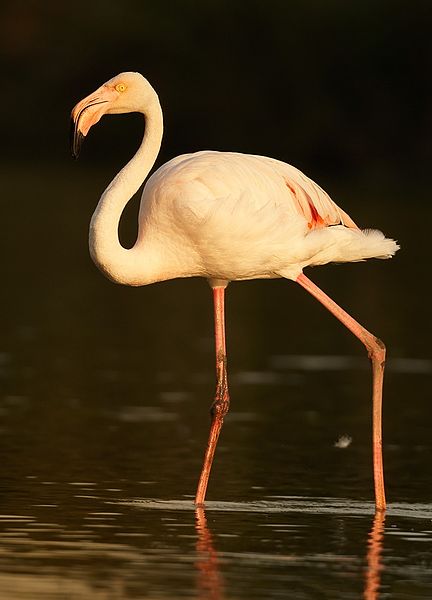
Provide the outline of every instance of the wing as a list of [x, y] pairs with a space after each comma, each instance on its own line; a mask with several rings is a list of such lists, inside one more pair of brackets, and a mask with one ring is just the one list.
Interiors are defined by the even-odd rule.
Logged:
[[307, 219], [309, 229], [323, 228], [328, 226], [341, 224], [349, 228], [356, 229], [360, 229], [347, 213], [340, 208], [329, 196], [324, 190], [300, 171], [290, 165], [277, 161], [282, 168], [286, 189], [297, 213], [303, 216]]
[[[223, 198], [226, 210], [231, 201], [233, 213], [240, 214], [241, 198], [247, 199], [248, 210], [251, 215], [268, 206], [269, 202], [289, 213], [299, 215], [305, 219], [310, 230], [341, 224], [349, 228], [359, 229], [354, 222], [328, 195], [324, 190], [298, 169], [284, 162], [269, 157], [226, 152], [204, 151], [197, 153], [179, 156], [162, 166], [149, 180], [145, 190], [150, 193], [157, 188], [163, 190], [158, 201], [159, 210], [162, 202], [172, 197], [180, 202], [182, 210], [191, 210], [200, 218], [207, 218], [210, 205], [215, 211]], [[168, 205], [171, 211], [172, 204], [169, 200]]]

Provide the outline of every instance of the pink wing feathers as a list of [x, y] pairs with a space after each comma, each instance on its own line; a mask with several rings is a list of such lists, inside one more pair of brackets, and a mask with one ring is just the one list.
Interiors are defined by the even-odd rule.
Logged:
[[341, 224], [349, 228], [355, 229], [359, 229], [353, 220], [316, 184], [311, 180], [296, 170], [302, 177], [301, 183], [297, 182], [294, 177], [284, 176], [285, 183], [297, 212], [307, 219], [309, 229], [314, 229], [323, 228], [328, 226]]

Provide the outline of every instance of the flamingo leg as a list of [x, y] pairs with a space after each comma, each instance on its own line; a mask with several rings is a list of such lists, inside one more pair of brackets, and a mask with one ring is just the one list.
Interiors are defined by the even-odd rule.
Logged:
[[373, 466], [376, 510], [384, 511], [386, 507], [382, 452], [382, 392], [386, 350], [383, 342], [368, 331], [338, 305], [317, 286], [302, 273], [298, 277], [296, 281], [317, 299], [357, 337], [365, 346], [372, 363], [373, 386], [372, 413], [373, 430], [372, 434], [373, 446]]
[[213, 287], [215, 330], [216, 364], [216, 369], [217, 381], [215, 399], [211, 409], [211, 424], [207, 447], [198, 486], [195, 500], [195, 504], [199, 506], [204, 504], [206, 492], [214, 455], [219, 436], [223, 423], [224, 417], [228, 411], [230, 403], [227, 376], [227, 364], [225, 334], [224, 297], [225, 287]]

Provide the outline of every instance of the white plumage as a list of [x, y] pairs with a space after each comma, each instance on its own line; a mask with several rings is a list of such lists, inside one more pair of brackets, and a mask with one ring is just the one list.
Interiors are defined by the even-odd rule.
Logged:
[[211, 278], [230, 280], [282, 277], [296, 279], [305, 266], [335, 262], [357, 261], [373, 257], [388, 258], [398, 249], [396, 243], [374, 230], [359, 230], [351, 219], [330, 198], [321, 188], [297, 169], [285, 163], [269, 158], [236, 153], [204, 151], [175, 158], [164, 165], [150, 177], [144, 189], [139, 219], [140, 229], [138, 244], [144, 252], [150, 232], [157, 232], [156, 237], [168, 264], [177, 257], [179, 261], [177, 276], [199, 275]]
[[159, 152], [163, 130], [162, 113], [157, 95], [147, 80], [137, 73], [122, 73], [106, 83], [76, 105], [72, 112], [73, 126], [73, 154], [77, 156], [83, 138], [102, 115], [136, 111], [145, 114], [146, 124], [143, 141], [135, 155], [113, 180], [102, 195], [91, 220], [89, 242], [91, 256], [103, 273], [115, 282], [131, 285], [142, 285], [178, 277], [202, 276], [209, 280], [214, 296], [217, 385], [208, 445], [196, 495], [196, 504], [203, 504], [216, 445], [229, 402], [226, 360], [224, 312], [224, 290], [230, 280], [283, 277], [294, 280], [315, 297], [355, 335], [360, 339], [367, 349], [373, 365], [373, 446], [376, 509], [385, 509], [381, 430], [381, 409], [385, 346], [308, 279], [302, 272], [304, 267], [334, 262], [358, 261], [370, 258], [390, 258], [398, 248], [397, 243], [375, 230], [360, 230], [351, 218], [315, 183], [296, 168], [272, 158], [228, 152], [207, 151], [179, 156], [159, 168], [146, 182], [141, 200], [137, 241], [131, 249], [122, 248], [118, 236], [118, 225], [125, 206], [146, 178]]

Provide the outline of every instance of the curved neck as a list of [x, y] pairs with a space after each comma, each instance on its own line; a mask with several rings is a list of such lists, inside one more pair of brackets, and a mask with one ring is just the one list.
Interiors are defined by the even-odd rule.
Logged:
[[133, 247], [129, 250], [121, 246], [118, 235], [118, 228], [121, 215], [127, 203], [137, 191], [153, 166], [159, 152], [163, 133], [163, 122], [162, 111], [155, 91], [153, 101], [142, 112], [145, 118], [145, 133], [141, 144], [137, 152], [121, 171], [115, 176], [102, 195], [91, 219], [89, 237], [89, 245], [91, 257], [100, 270], [113, 281], [132, 285], [141, 283], [143, 278], [142, 265], [138, 271]]

